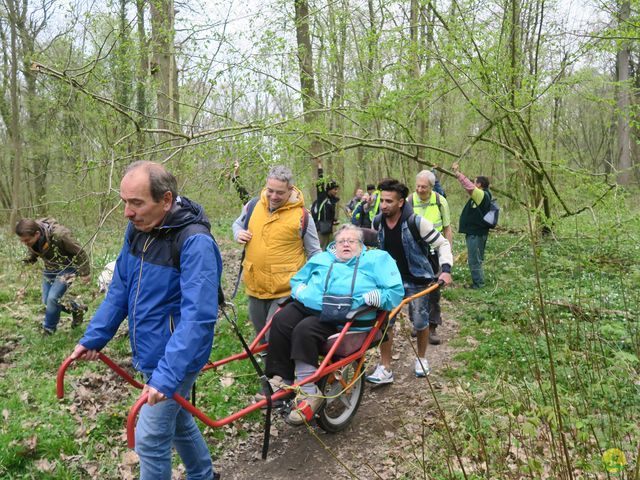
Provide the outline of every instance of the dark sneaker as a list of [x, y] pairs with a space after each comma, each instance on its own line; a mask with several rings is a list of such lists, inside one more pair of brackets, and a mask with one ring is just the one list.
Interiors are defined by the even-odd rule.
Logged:
[[430, 328], [429, 337], [429, 344], [432, 345], [439, 345], [441, 344], [441, 340], [439, 336], [438, 336], [436, 332], [436, 328]]
[[82, 323], [84, 319], [84, 314], [88, 309], [87, 305], [77, 304], [74, 302], [73, 306], [74, 308], [71, 313], [72, 313], [72, 320], [71, 327], [74, 328], [78, 327]]
[[71, 327], [74, 328], [78, 327], [83, 321], [84, 319], [84, 312], [82, 311], [73, 311], [72, 314], [72, 318]]
[[50, 336], [54, 334], [55, 332], [55, 330], [53, 330], [47, 327], [43, 326], [42, 327], [42, 334], [45, 336]]

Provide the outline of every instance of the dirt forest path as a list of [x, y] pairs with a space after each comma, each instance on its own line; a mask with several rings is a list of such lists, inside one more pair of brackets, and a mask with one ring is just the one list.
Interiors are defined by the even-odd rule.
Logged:
[[[270, 447], [267, 461], [261, 459], [262, 431], [252, 433], [244, 441], [225, 446], [226, 453], [214, 463], [224, 480], [246, 480], [253, 479], [286, 480], [367, 479], [374, 478], [391, 479], [400, 477], [409, 462], [422, 455], [418, 447], [424, 427], [438, 422], [438, 414], [427, 381], [416, 378], [413, 372], [414, 354], [409, 342], [409, 328], [407, 318], [403, 318], [397, 326], [393, 365], [395, 381], [392, 385], [376, 386], [366, 385], [363, 400], [351, 424], [343, 431], [336, 434], [328, 434], [318, 427], [293, 427], [286, 424], [281, 416], [274, 414]], [[427, 356], [432, 370], [430, 380], [436, 391], [446, 387], [440, 373], [451, 363], [456, 350], [448, 344], [456, 335], [460, 327], [453, 317], [451, 305], [443, 300], [445, 323], [438, 331], [443, 341], [440, 346], [429, 346]], [[377, 360], [377, 353], [369, 353], [368, 365], [370, 370]]]

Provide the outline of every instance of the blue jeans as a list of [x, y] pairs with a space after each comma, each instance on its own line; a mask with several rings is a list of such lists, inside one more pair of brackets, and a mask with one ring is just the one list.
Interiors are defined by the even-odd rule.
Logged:
[[[409, 317], [416, 331], [421, 331], [426, 329], [429, 327], [430, 311], [430, 295], [428, 294], [414, 300], [409, 303]], [[421, 285], [410, 282], [403, 281], [403, 285], [405, 292], [405, 298], [409, 297], [426, 289], [429, 285]], [[394, 325], [397, 315], [389, 321], [390, 328]]]
[[42, 300], [46, 307], [43, 327], [47, 330], [53, 332], [57, 329], [61, 312], [67, 310], [58, 302], [68, 289], [68, 284], [62, 280], [63, 276], [76, 273], [75, 269], [66, 269], [60, 272], [43, 272], [42, 295]]
[[482, 235], [476, 235], [466, 234], [466, 243], [468, 254], [468, 264], [472, 280], [472, 288], [483, 288], [485, 285], [483, 266], [484, 255], [488, 234]]
[[[176, 449], [186, 468], [187, 480], [211, 480], [213, 476], [213, 469], [210, 452], [206, 443], [192, 415], [170, 398], [152, 406], [145, 404], [141, 409], [135, 432], [136, 446], [135, 450], [140, 459], [140, 480], [171, 480], [172, 472], [172, 445]], [[188, 374], [175, 391], [180, 395], [188, 399], [191, 388], [197, 377], [199, 372]]]

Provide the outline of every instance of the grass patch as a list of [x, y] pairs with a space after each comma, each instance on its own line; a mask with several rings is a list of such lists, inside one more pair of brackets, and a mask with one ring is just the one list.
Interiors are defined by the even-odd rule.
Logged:
[[[504, 212], [503, 221], [509, 221], [509, 229], [490, 234], [485, 265], [487, 288], [480, 291], [451, 288], [442, 291], [461, 327], [459, 337], [450, 343], [460, 348], [454, 366], [441, 372], [447, 384], [439, 394], [447, 425], [438, 416], [424, 437], [424, 449], [430, 453], [424, 463], [412, 464], [405, 478], [421, 478], [425, 470], [434, 479], [464, 478], [456, 450], [468, 479], [563, 478], [570, 467], [574, 478], [607, 478], [601, 456], [610, 448], [621, 449], [628, 462], [621, 478], [633, 478], [640, 435], [640, 329], [636, 313], [640, 307], [640, 222], [635, 207], [621, 208], [611, 202], [600, 210], [556, 222], [552, 235], [531, 245], [523, 212]], [[0, 244], [0, 255], [6, 266], [0, 274], [0, 328], [4, 342], [0, 348], [0, 395], [4, 420], [0, 428], [0, 478], [122, 478], [125, 452], [124, 419], [137, 394], [100, 364], [85, 364], [68, 372], [66, 400], [59, 402], [55, 397], [55, 370], [80, 338], [81, 331], [72, 331], [65, 320], [55, 337], [41, 337], [40, 273], [20, 266], [21, 247], [10, 237]], [[204, 374], [198, 382], [198, 405], [213, 418], [223, 417], [245, 406], [260, 386], [249, 362], [240, 362]], [[261, 428], [262, 415], [255, 413], [224, 429], [203, 429], [215, 457], [225, 448], [225, 438]], [[242, 350], [227, 320], [218, 321], [212, 359], [219, 359]], [[121, 331], [105, 352], [124, 365], [131, 364], [126, 331]], [[103, 262], [115, 256], [122, 234], [114, 234], [93, 256]], [[216, 240], [226, 249], [231, 247], [230, 219], [215, 221]], [[252, 328], [247, 319], [246, 300], [241, 293], [235, 302], [239, 307], [239, 323], [246, 337], [252, 337]], [[92, 286], [76, 285], [73, 291], [90, 301], [90, 314], [101, 303]], [[466, 265], [456, 265], [453, 278], [458, 286], [469, 280]], [[464, 236], [455, 236], [455, 253], [464, 252]], [[236, 280], [226, 275], [227, 288]]]

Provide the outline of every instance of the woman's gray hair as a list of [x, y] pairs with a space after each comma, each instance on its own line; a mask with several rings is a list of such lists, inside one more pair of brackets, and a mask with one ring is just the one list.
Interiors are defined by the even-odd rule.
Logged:
[[363, 238], [364, 239], [362, 230], [358, 227], [352, 224], [343, 224], [338, 227], [338, 228], [334, 235], [334, 238], [337, 239], [343, 232], [348, 231], [352, 231], [356, 232], [359, 241], [363, 243]]
[[428, 170], [421, 170], [416, 176], [416, 180], [419, 178], [425, 178], [431, 186], [433, 188], [435, 185], [436, 178], [434, 173]]
[[271, 168], [267, 176], [267, 179], [274, 179], [280, 181], [285, 182], [289, 185], [293, 185], [293, 174], [290, 168], [282, 165], [276, 165]]

